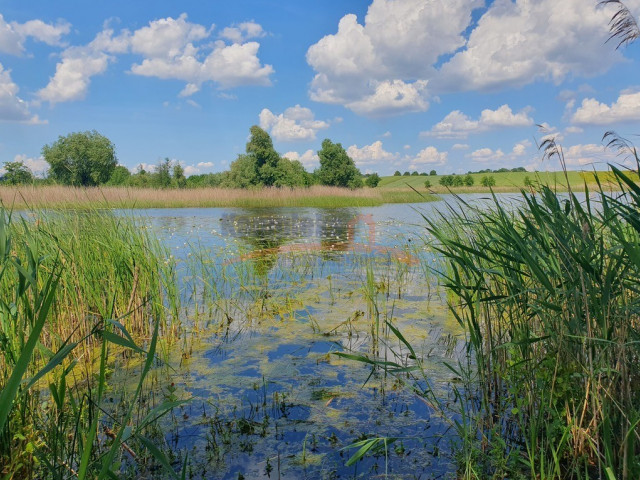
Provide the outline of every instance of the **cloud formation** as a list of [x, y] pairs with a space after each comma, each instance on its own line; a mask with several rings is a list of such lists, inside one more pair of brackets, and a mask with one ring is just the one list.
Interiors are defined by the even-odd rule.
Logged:
[[349, 157], [353, 159], [357, 166], [364, 166], [393, 161], [398, 157], [398, 154], [384, 150], [382, 141], [377, 140], [370, 145], [366, 145], [360, 148], [356, 145], [352, 145], [346, 150]]
[[301, 154], [297, 153], [299, 152], [291, 151], [286, 153], [281, 157], [291, 160], [296, 160], [301, 162], [304, 167], [308, 170], [312, 170], [319, 166], [319, 158], [316, 152], [310, 149]]
[[37, 115], [34, 115], [30, 112], [28, 103], [18, 96], [19, 88], [12, 80], [9, 70], [5, 70], [2, 64], [0, 64], [0, 121], [9, 122], [15, 122], [33, 124], [46, 123], [41, 121]]
[[437, 124], [429, 131], [421, 132], [421, 136], [428, 136], [446, 139], [452, 139], [465, 138], [470, 134], [472, 134], [489, 131], [494, 129], [512, 127], [521, 127], [533, 125], [533, 120], [528, 114], [528, 108], [514, 114], [509, 106], [506, 104], [495, 110], [486, 109], [482, 111], [479, 120], [473, 120], [465, 114], [457, 110], [451, 111], [442, 121]]
[[288, 142], [293, 141], [314, 140], [318, 131], [329, 127], [329, 123], [321, 120], [316, 120], [312, 111], [308, 108], [297, 105], [286, 109], [282, 114], [277, 115], [265, 108], [259, 113], [260, 127], [269, 132], [275, 140]]
[[70, 32], [71, 24], [61, 20], [53, 24], [46, 23], [38, 19], [28, 21], [22, 24], [14, 21], [9, 23], [5, 21], [3, 15], [0, 13], [0, 52], [12, 55], [23, 55], [26, 51], [24, 44], [28, 38], [53, 46], [63, 46], [62, 37]]
[[610, 105], [605, 104], [598, 101], [594, 98], [588, 98], [583, 100], [581, 105], [576, 111], [571, 118], [572, 123], [580, 124], [603, 125], [625, 122], [640, 121], [640, 92], [635, 93], [627, 93], [619, 95], [618, 99]]
[[185, 13], [176, 18], [169, 17], [152, 21], [146, 26], [132, 32], [125, 29], [116, 35], [112, 28], [106, 28], [87, 45], [70, 47], [63, 51], [55, 73], [47, 85], [37, 93], [39, 98], [52, 104], [81, 99], [86, 96], [92, 76], [104, 73], [110, 64], [116, 59], [115, 55], [129, 53], [142, 56], [142, 61], [131, 66], [131, 73], [141, 76], [181, 80], [187, 83], [178, 96], [187, 97], [199, 91], [204, 83], [211, 82], [221, 89], [250, 85], [271, 86], [270, 76], [275, 72], [271, 65], [262, 65], [257, 55], [260, 45], [256, 42], [243, 43], [246, 38], [257, 35], [259, 25], [253, 23], [241, 24], [239, 28], [240, 36], [228, 33], [227, 37], [236, 38], [231, 45], [220, 39], [212, 43], [202, 43], [211, 37], [214, 26], [207, 27], [189, 21]]
[[465, 47], [444, 64], [434, 82], [436, 91], [493, 90], [509, 87], [519, 87], [538, 80], [551, 81], [557, 84], [570, 75], [591, 76], [608, 70], [622, 56], [611, 52], [611, 46], [605, 43], [609, 35], [608, 24], [612, 12], [612, 8], [598, 8], [596, 1], [586, 3], [582, 0], [538, 0], [495, 0], [481, 18], [471, 33]]
[[425, 166], [433, 166], [446, 164], [448, 160], [448, 152], [441, 152], [432, 146], [428, 146], [420, 151], [415, 157], [409, 159], [409, 168], [412, 170], [417, 170]]
[[[315, 71], [309, 91], [310, 98], [315, 101], [342, 105], [358, 114], [366, 116], [381, 116], [428, 110], [430, 96], [448, 92], [471, 91], [491, 91], [507, 88], [516, 88], [538, 81], [548, 81], [557, 84], [571, 76], [592, 76], [605, 72], [623, 56], [614, 52], [606, 41], [608, 37], [608, 22], [614, 10], [610, 7], [599, 8], [596, 2], [585, 4], [583, 0], [496, 0], [486, 7], [483, 0], [403, 0], [373, 0], [362, 22], [353, 13], [343, 16], [337, 26], [337, 32], [323, 37], [307, 49], [307, 62]], [[484, 8], [476, 24], [472, 24], [472, 12]], [[640, 6], [638, 0], [629, 0], [632, 7]]]
[[428, 108], [426, 82], [434, 73], [433, 65], [441, 55], [454, 51], [465, 44], [463, 33], [470, 22], [472, 10], [482, 5], [482, 0], [455, 0], [427, 2], [420, 0], [373, 0], [362, 25], [354, 14], [345, 15], [339, 22], [337, 32], [324, 37], [308, 49], [307, 61], [317, 72], [311, 84], [310, 93], [311, 100], [344, 105], [362, 115], [385, 115], [424, 110]]

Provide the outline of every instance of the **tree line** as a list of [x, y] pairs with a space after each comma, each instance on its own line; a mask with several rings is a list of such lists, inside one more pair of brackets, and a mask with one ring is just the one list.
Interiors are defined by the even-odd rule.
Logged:
[[306, 187], [317, 184], [355, 189], [365, 186], [376, 187], [381, 179], [377, 174], [363, 176], [340, 143], [334, 143], [328, 139], [324, 140], [318, 153], [320, 166], [313, 172], [307, 172], [301, 162], [283, 157], [275, 150], [270, 134], [258, 126], [252, 126], [244, 154], [240, 154], [227, 171], [186, 177], [184, 169], [180, 163], [166, 158], [162, 160], [149, 172], [140, 165], [134, 174], [127, 167], [118, 164], [114, 145], [109, 139], [95, 131], [78, 132], [59, 137], [57, 141], [42, 148], [42, 157], [50, 165], [45, 179], [37, 179], [23, 161], [4, 162], [5, 172], [0, 181], [5, 184], [13, 185], [36, 183], [78, 186], [97, 186], [101, 185], [164, 188], [220, 187], [227, 188], [294, 187]]

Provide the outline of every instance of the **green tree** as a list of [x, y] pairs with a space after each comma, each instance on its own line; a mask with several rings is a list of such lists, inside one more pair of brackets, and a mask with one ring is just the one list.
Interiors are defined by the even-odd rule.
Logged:
[[30, 169], [21, 161], [14, 161], [12, 162], [5, 162], [4, 165], [5, 174], [2, 178], [2, 182], [11, 185], [15, 185], [33, 183], [34, 177]]
[[259, 185], [259, 179], [257, 170], [255, 157], [248, 155], [242, 154], [231, 164], [228, 176], [225, 180], [224, 186], [234, 188], [247, 188]]
[[466, 174], [464, 178], [464, 183], [465, 185], [470, 187], [473, 186], [475, 181], [473, 177], [469, 174]]
[[403, 176], [409, 176], [411, 175], [409, 171], [405, 171], [403, 174]]
[[444, 175], [439, 179], [439, 183], [443, 186], [449, 187], [454, 185], [453, 184], [454, 180], [454, 176], [450, 175]]
[[66, 136], [60, 136], [57, 141], [42, 148], [42, 155], [50, 166], [49, 174], [52, 179], [63, 184], [81, 186], [90, 186], [104, 184], [110, 179], [111, 175], [117, 164], [114, 145], [110, 140], [94, 130], [90, 131], [72, 133]]
[[361, 174], [355, 165], [354, 161], [349, 157], [340, 143], [333, 143], [329, 139], [325, 139], [322, 143], [322, 148], [318, 153], [320, 160], [320, 167], [316, 172], [321, 184], [326, 185], [353, 188], [359, 188], [363, 186]]
[[495, 186], [495, 178], [492, 176], [483, 176], [480, 182], [482, 186], [486, 187], [490, 187]]
[[153, 176], [153, 186], [160, 188], [167, 188], [171, 186], [171, 174], [172, 162], [168, 157], [161, 161], [160, 161]]
[[173, 166], [172, 172], [173, 174], [172, 183], [178, 188], [186, 188], [186, 178], [184, 174], [184, 169], [180, 163], [176, 161]]
[[108, 182], [106, 182], [110, 185], [126, 185], [131, 176], [131, 173], [127, 167], [121, 165], [117, 165], [114, 169], [112, 173]]
[[396, 170], [394, 173], [394, 176], [400, 176], [402, 175], [400, 171]]
[[436, 170], [431, 170], [429, 173], [430, 176], [436, 176], [437, 174]]
[[414, 171], [410, 174], [413, 176], [418, 176], [419, 174], [419, 172], [418, 171]]
[[273, 186], [280, 187], [289, 187], [308, 186], [312, 184], [311, 176], [304, 168], [300, 161], [294, 160], [290, 160], [286, 158], [280, 158], [275, 173], [275, 180]]
[[292, 161], [285, 158], [281, 158], [274, 148], [271, 138], [267, 132], [261, 128], [255, 125], [250, 128], [251, 137], [246, 146], [246, 154], [241, 155], [232, 163], [228, 174], [223, 181], [224, 186], [235, 188], [246, 188], [256, 186], [266, 186], [285, 187], [306, 186], [311, 184], [312, 180], [310, 176], [299, 161]]
[[453, 186], [458, 187], [460, 187], [464, 185], [465, 184], [464, 179], [463, 177], [459, 175], [455, 175], [454, 177], [453, 175]]
[[373, 188], [377, 187], [381, 179], [379, 175], [377, 173], [373, 173], [366, 178], [365, 183], [367, 187]]
[[246, 145], [246, 154], [254, 158], [257, 171], [257, 179], [259, 184], [266, 186], [274, 186], [280, 178], [282, 182], [282, 172], [278, 172], [280, 164], [280, 156], [273, 147], [272, 139], [267, 132], [258, 126], [255, 125], [250, 128], [251, 137], [249, 141]]
[[430, 180], [425, 180], [424, 184], [425, 188], [431, 188], [432, 186], [432, 184]]

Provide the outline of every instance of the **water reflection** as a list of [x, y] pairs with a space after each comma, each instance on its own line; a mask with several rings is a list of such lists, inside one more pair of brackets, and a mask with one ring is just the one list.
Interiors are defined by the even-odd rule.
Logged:
[[[199, 313], [181, 349], [177, 348], [170, 368], [156, 371], [159, 397], [166, 396], [170, 384], [174, 395], [192, 398], [166, 430], [165, 439], [181, 456], [188, 451], [193, 478], [214, 478], [234, 480], [241, 478], [379, 478], [388, 470], [392, 478], [456, 478], [451, 453], [454, 437], [446, 420], [435, 415], [429, 406], [401, 383], [407, 381], [333, 354], [340, 351], [384, 357], [412, 363], [408, 350], [384, 328], [387, 319], [404, 334], [427, 367], [429, 382], [446, 398], [452, 373], [443, 364], [459, 354], [458, 327], [426, 266], [435, 259], [431, 252], [408, 243], [424, 231], [421, 214], [433, 215], [432, 206], [421, 206], [421, 211], [402, 205], [363, 209], [286, 209], [264, 210], [220, 209], [151, 211], [150, 222], [177, 255], [189, 255], [183, 245], [196, 242], [211, 249], [209, 263], [198, 275], [210, 286], [187, 307]], [[379, 436], [400, 437], [395, 448], [369, 456], [352, 467], [344, 466], [351, 453], [341, 449], [356, 441]], [[402, 262], [400, 255], [403, 251], [416, 261]]]

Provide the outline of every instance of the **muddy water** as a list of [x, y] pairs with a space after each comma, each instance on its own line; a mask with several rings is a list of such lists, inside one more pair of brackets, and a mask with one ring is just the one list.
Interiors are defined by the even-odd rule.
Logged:
[[[449, 401], [452, 375], [443, 362], [456, 362], [461, 353], [461, 332], [446, 306], [446, 299], [432, 270], [438, 263], [429, 246], [422, 216], [433, 216], [442, 202], [412, 206], [397, 205], [360, 209], [281, 209], [269, 210], [211, 209], [153, 210], [138, 212], [160, 236], [178, 261], [185, 339], [164, 353], [165, 362], [153, 374], [155, 388], [147, 394], [150, 402], [188, 398], [189, 402], [170, 415], [155, 436], [164, 441], [177, 466], [188, 453], [189, 472], [195, 478], [244, 479], [359, 478], [454, 478], [455, 437], [450, 419], [440, 416], [430, 397], [418, 393], [430, 388], [444, 404]], [[391, 374], [368, 363], [340, 356], [336, 352], [390, 362], [409, 370], [420, 360], [423, 370]], [[358, 449], [348, 447], [355, 442], [384, 437], [362, 460], [348, 467], [346, 462]], [[415, 356], [387, 324], [396, 327], [415, 350]]]

